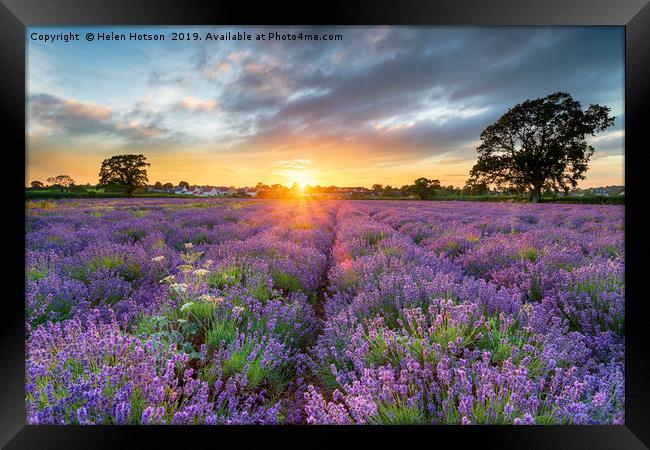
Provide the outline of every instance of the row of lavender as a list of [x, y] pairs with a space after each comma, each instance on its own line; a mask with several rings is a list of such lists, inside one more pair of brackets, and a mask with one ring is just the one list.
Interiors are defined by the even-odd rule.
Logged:
[[29, 423], [133, 424], [250, 423], [300, 422], [303, 355], [318, 327], [312, 304], [325, 274], [332, 241], [332, 214], [317, 204], [297, 206], [270, 202], [201, 202], [144, 200], [135, 202], [65, 202], [38, 204], [28, 210], [26, 239], [27, 405]]
[[623, 423], [624, 290], [623, 208], [549, 205], [538, 206], [479, 204], [367, 202], [341, 208], [334, 254], [336, 263], [329, 272], [330, 287], [324, 331], [312, 352], [314, 371], [321, 376], [307, 389], [305, 406], [308, 423], [540, 423]]

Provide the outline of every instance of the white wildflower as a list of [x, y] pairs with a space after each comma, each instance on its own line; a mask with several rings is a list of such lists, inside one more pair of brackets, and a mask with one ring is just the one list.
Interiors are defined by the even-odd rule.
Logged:
[[166, 282], [171, 283], [175, 281], [175, 277], [173, 275], [169, 275], [161, 280], [160, 283], [164, 283]]
[[211, 272], [205, 269], [198, 269], [194, 271], [193, 274], [199, 277], [205, 276], [206, 275], [210, 273]]
[[188, 285], [183, 283], [174, 283], [170, 285], [170, 287], [171, 289], [179, 293], [182, 293], [187, 291], [188, 287]]
[[161, 256], [157, 256], [153, 258], [152, 259], [153, 262], [159, 262], [165, 259], [165, 256], [159, 255]]

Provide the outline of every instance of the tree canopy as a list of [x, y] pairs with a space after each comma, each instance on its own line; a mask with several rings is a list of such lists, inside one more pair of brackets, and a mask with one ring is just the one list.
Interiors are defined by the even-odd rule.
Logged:
[[103, 161], [99, 176], [100, 177], [99, 184], [106, 187], [113, 186], [121, 188], [125, 190], [128, 196], [132, 196], [134, 192], [145, 187], [148, 181], [146, 167], [150, 165], [146, 161], [146, 157], [143, 155], [125, 154], [127, 155], [117, 155]]
[[471, 178], [467, 180], [462, 192], [465, 195], [469, 195], [473, 196], [478, 195], [487, 195], [489, 192], [489, 186], [485, 182], [476, 180], [476, 179]]
[[424, 200], [433, 198], [436, 194], [436, 190], [441, 188], [441, 185], [438, 179], [432, 180], [428, 179], [424, 177], [422, 177], [415, 180], [413, 185], [407, 187], [408, 192], [415, 195], [419, 198]]
[[585, 177], [589, 160], [595, 149], [586, 142], [585, 137], [603, 131], [614, 123], [614, 117], [609, 116], [610, 108], [598, 105], [591, 105], [584, 111], [581, 104], [565, 92], [557, 92], [545, 97], [526, 101], [513, 107], [494, 123], [488, 126], [481, 134], [481, 143], [477, 149], [479, 157], [470, 174], [474, 185], [487, 184], [515, 191], [528, 191], [533, 201], [539, 201], [542, 190], [567, 191]]
[[51, 177], [47, 178], [47, 181], [52, 187], [65, 188], [69, 187], [75, 184], [75, 182], [70, 176], [66, 175], [57, 175], [59, 176]]

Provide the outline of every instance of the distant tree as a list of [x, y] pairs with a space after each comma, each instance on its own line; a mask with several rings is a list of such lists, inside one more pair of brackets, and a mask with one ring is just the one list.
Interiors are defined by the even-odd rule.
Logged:
[[58, 175], [58, 176], [47, 178], [47, 182], [49, 183], [51, 187], [61, 189], [67, 188], [75, 184], [74, 180], [70, 176], [66, 175]]
[[545, 97], [526, 101], [511, 108], [496, 122], [488, 126], [481, 134], [481, 143], [477, 150], [479, 155], [477, 163], [470, 172], [471, 177], [478, 181], [496, 185], [503, 188], [529, 191], [532, 202], [538, 202], [543, 189], [551, 190], [566, 189], [577, 186], [577, 181], [585, 178], [589, 160], [595, 149], [587, 144], [585, 137], [603, 131], [614, 123], [614, 117], [609, 116], [610, 108], [598, 105], [590, 105], [586, 110], [582, 109], [581, 103], [573, 99], [568, 93], [557, 92]]
[[162, 185], [162, 188], [166, 190], [173, 190], [174, 186], [173, 184], [168, 182]]
[[377, 193], [381, 193], [383, 190], [383, 185], [381, 184], [373, 184], [371, 189]]
[[161, 182], [157, 181], [154, 185], [154, 188], [159, 190], [163, 187]]
[[462, 192], [465, 195], [475, 196], [478, 195], [487, 195], [489, 191], [489, 187], [486, 183], [473, 178], [467, 180]]
[[116, 186], [125, 190], [128, 196], [131, 197], [135, 191], [143, 189], [148, 181], [146, 169], [150, 164], [146, 162], [146, 157], [143, 155], [125, 154], [127, 155], [117, 155], [103, 161], [99, 175], [99, 185], [107, 187], [110, 186]]
[[31, 187], [35, 189], [42, 189], [44, 188], [44, 184], [40, 181], [35, 180], [30, 183]]
[[412, 185], [407, 188], [409, 193], [416, 195], [419, 198], [423, 200], [433, 198], [435, 195], [435, 191], [441, 187], [439, 180], [432, 180], [422, 177], [415, 180], [413, 185]]
[[190, 187], [189, 183], [185, 181], [180, 181], [178, 185], [179, 188], [183, 188], [184, 187], [185, 189], [189, 189]]
[[255, 187], [254, 189], [259, 192], [260, 191], [264, 191], [269, 189], [269, 186], [262, 183], [263, 182], [258, 182]]

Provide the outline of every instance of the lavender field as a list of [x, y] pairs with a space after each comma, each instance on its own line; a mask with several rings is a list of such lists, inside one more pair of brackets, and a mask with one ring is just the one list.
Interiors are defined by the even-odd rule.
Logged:
[[624, 419], [624, 211], [623, 206], [527, 204], [456, 202], [160, 199], [30, 201], [26, 214], [26, 403], [29, 424], [621, 424]]

